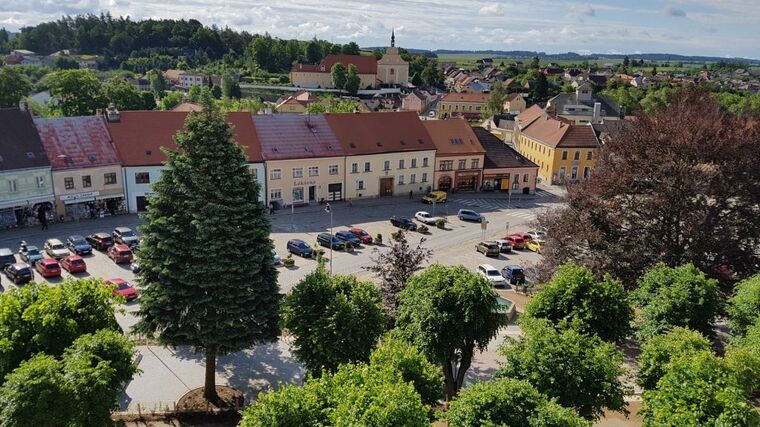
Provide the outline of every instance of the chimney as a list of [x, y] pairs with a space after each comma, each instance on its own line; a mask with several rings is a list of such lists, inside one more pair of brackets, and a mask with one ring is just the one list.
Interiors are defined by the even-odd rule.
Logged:
[[600, 123], [601, 113], [601, 103], [599, 102], [595, 102], [594, 105], [593, 109], [593, 113], [591, 122], [592, 124], [596, 124]]
[[106, 115], [106, 120], [110, 123], [116, 123], [120, 122], [120, 113], [117, 108], [113, 104], [109, 104], [108, 108], [106, 110], [105, 117]]

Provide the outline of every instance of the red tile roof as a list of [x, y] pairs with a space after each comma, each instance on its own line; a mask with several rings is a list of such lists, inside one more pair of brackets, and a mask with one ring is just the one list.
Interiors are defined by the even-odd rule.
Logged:
[[446, 120], [426, 120], [421, 122], [431, 137], [437, 150], [437, 155], [482, 154], [486, 152], [481, 145], [471, 126], [464, 119], [448, 119]]
[[253, 123], [261, 145], [264, 160], [276, 160], [299, 159], [341, 156], [345, 155], [341, 145], [323, 116], [315, 115], [276, 114], [272, 115], [253, 115]]
[[458, 102], [464, 102], [483, 103], [487, 102], [488, 94], [478, 93], [446, 93], [441, 99], [441, 101]]
[[35, 118], [34, 122], [48, 156], [53, 170], [62, 169], [94, 167], [119, 164], [120, 160], [102, 116], [84, 116], [80, 117], [69, 117], [49, 119]]
[[[339, 62], [343, 64], [348, 68], [349, 63], [355, 65], [359, 74], [377, 74], [377, 59], [372, 55], [353, 55], [329, 54], [318, 64], [295, 64], [290, 71], [301, 72], [317, 72], [330, 73], [333, 65]], [[323, 65], [324, 71], [320, 70]]]
[[[120, 113], [120, 121], [116, 123], [107, 123], [113, 141], [120, 155], [124, 166], [135, 166], [160, 165], [166, 160], [166, 156], [159, 148], [164, 147], [176, 150], [174, 135], [184, 128], [184, 122], [188, 112], [158, 111], [125, 111]], [[240, 144], [247, 147], [245, 153], [249, 162], [262, 162], [261, 147], [259, 142], [250, 117], [250, 113], [244, 112], [236, 112], [227, 114], [227, 119], [234, 127], [234, 140]]]
[[598, 147], [598, 141], [591, 125], [574, 125], [562, 120], [552, 118], [546, 114], [544, 114], [538, 118], [522, 130], [523, 134], [528, 137], [539, 141], [552, 148], [562, 147], [571, 148], [594, 148]]
[[544, 110], [538, 104], [534, 104], [519, 114], [516, 119], [517, 124], [520, 128], [524, 128], [544, 114]]
[[331, 128], [348, 156], [408, 151], [431, 150], [435, 149], [432, 139], [423, 125], [416, 112], [412, 111], [396, 112], [352, 113], [328, 113], [324, 115]]

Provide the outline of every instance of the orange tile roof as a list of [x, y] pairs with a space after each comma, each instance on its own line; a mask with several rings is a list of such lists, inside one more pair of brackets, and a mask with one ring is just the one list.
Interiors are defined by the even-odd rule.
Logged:
[[487, 102], [488, 94], [478, 93], [446, 93], [441, 99], [442, 102], [448, 101], [451, 102], [464, 102], [483, 103]]
[[485, 151], [470, 125], [463, 119], [458, 119], [439, 120], [426, 120], [421, 122], [431, 137], [437, 150], [436, 155], [440, 156], [464, 154], [483, 154]]
[[361, 155], [408, 151], [432, 150], [436, 148], [430, 136], [415, 111], [402, 111], [400, 112], [348, 113], [328, 113], [324, 115], [347, 155]]
[[541, 108], [538, 104], [534, 104], [519, 114], [516, 119], [518, 127], [522, 128], [527, 126], [541, 116], [544, 112], [543, 108]]
[[545, 113], [538, 118], [526, 127], [522, 129], [522, 133], [528, 137], [539, 141], [552, 148], [562, 147], [573, 148], [594, 148], [598, 147], [598, 141], [591, 125], [574, 125], [561, 120], [552, 118]]
[[[120, 113], [120, 121], [115, 123], [109, 122], [107, 126], [124, 166], [137, 166], [160, 165], [166, 160], [166, 156], [159, 148], [163, 147], [176, 150], [174, 135], [184, 128], [184, 122], [188, 112], [160, 111], [125, 111]], [[261, 147], [255, 131], [249, 112], [234, 112], [227, 115], [227, 119], [234, 127], [234, 140], [240, 144], [246, 147], [245, 153], [249, 162], [262, 162]]]
[[[333, 65], [340, 62], [348, 68], [349, 64], [355, 65], [359, 74], [377, 74], [377, 59], [372, 55], [355, 55], [329, 54], [318, 64], [303, 64], [299, 63], [294, 65], [291, 70], [297, 72], [311, 72], [330, 73]], [[321, 70], [321, 66], [324, 66], [324, 71]]]

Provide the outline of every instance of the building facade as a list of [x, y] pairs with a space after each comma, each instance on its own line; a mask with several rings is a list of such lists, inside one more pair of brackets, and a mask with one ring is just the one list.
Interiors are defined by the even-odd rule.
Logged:
[[452, 93], [444, 94], [439, 102], [438, 109], [438, 118], [452, 118], [461, 117], [470, 120], [477, 120], [481, 117], [481, 113], [487, 101], [488, 94], [478, 93]]
[[390, 47], [386, 49], [385, 54], [377, 62], [377, 79], [381, 85], [400, 86], [408, 86], [409, 78], [409, 63], [402, 59], [399, 50], [395, 45], [395, 32], [392, 32]]
[[422, 123], [435, 144], [436, 150], [434, 181], [434, 189], [448, 192], [452, 190], [467, 192], [480, 190], [482, 183], [482, 174], [485, 152], [477, 137], [468, 123], [462, 119], [450, 119], [446, 120], [429, 120]]
[[482, 191], [489, 191], [529, 194], [534, 194], [537, 182], [538, 166], [503, 142], [489, 130], [481, 127], [477, 127], [473, 130], [485, 152]]

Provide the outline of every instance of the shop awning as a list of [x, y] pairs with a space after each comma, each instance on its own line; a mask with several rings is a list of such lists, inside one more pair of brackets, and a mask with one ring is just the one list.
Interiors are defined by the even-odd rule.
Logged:
[[24, 198], [17, 199], [5, 201], [0, 201], [0, 209], [29, 207], [30, 209], [35, 205], [41, 203], [49, 202], [50, 203], [54, 203], [54, 194], [39, 196]]

